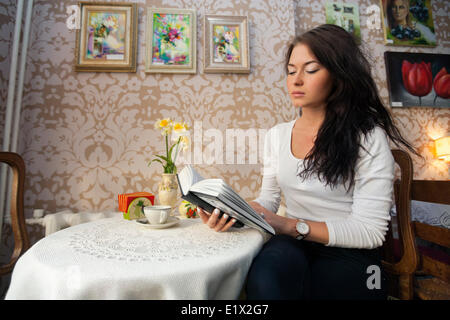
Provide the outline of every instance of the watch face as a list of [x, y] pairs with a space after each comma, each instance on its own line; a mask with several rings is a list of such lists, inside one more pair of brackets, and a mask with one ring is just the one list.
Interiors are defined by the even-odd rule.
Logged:
[[309, 230], [309, 227], [306, 223], [302, 222], [298, 222], [296, 226], [297, 231], [302, 235], [304, 235], [308, 234]]

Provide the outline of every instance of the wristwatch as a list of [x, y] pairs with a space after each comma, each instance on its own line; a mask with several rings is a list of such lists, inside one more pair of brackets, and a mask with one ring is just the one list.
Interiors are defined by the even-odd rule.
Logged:
[[310, 232], [310, 228], [306, 221], [302, 219], [298, 219], [297, 223], [296, 224], [296, 230], [299, 235], [295, 237], [297, 240], [301, 240], [305, 238], [309, 233]]

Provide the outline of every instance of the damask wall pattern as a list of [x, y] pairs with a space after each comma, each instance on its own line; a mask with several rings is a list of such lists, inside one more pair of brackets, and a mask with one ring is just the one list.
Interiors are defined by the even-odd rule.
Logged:
[[[67, 28], [67, 7], [78, 3], [72, 0], [63, 2], [36, 0], [34, 6], [24, 92], [19, 151], [25, 159], [27, 170], [25, 203], [26, 215], [30, 216], [33, 208], [44, 208], [48, 212], [56, 212], [68, 208], [75, 212], [117, 209], [117, 194], [136, 191], [150, 191], [156, 193], [161, 171], [157, 165], [147, 166], [153, 155], [161, 152], [164, 147], [162, 137], [152, 126], [157, 119], [167, 117], [186, 121], [191, 124], [203, 143], [194, 136], [190, 156], [195, 166], [207, 177], [224, 177], [247, 201], [259, 195], [261, 180], [263, 132], [277, 123], [295, 119], [298, 110], [291, 107], [285, 84], [283, 65], [285, 45], [294, 35], [325, 22], [324, 1], [289, 0], [230, 0], [226, 1], [206, 0], [177, 0], [135, 1], [139, 7], [138, 50], [138, 68], [136, 73], [77, 73], [73, 71], [75, 42], [75, 31]], [[144, 69], [146, 7], [175, 8], [191, 8], [197, 11], [197, 71], [195, 75], [171, 74], [145, 74]], [[251, 74], [204, 74], [202, 69], [203, 61], [203, 18], [204, 14], [249, 15]], [[447, 130], [450, 118], [449, 109], [411, 108], [393, 110], [396, 120], [405, 134], [421, 152], [426, 160], [414, 159], [415, 179], [448, 179], [448, 166], [433, 159], [430, 132], [437, 134]], [[438, 47], [432, 49], [388, 47], [384, 45], [382, 29], [368, 30], [366, 8], [373, 4], [379, 5], [379, 1], [359, 0], [363, 40], [372, 56], [374, 76], [383, 99], [388, 103], [388, 95], [383, 55], [386, 50], [401, 51], [450, 53], [448, 2], [434, 1], [433, 6], [438, 43]], [[225, 162], [227, 139], [223, 144], [224, 163], [199, 161], [199, 149], [206, 156], [213, 132], [221, 132], [224, 138], [227, 129], [254, 129], [258, 132], [257, 141], [258, 164], [248, 164], [250, 155], [246, 153], [246, 164]], [[4, 119], [9, 64], [5, 49], [10, 51], [14, 26], [15, 0], [0, 0], [0, 17], [2, 24], [0, 31], [0, 97], [1, 101], [0, 120]], [[234, 150], [236, 155], [246, 150]]]
[[0, 147], [3, 143], [4, 123], [8, 88], [8, 84], [10, 61], [10, 53], [12, 46], [13, 33], [14, 29], [15, 6], [13, 5], [14, 1], [10, 0], [8, 1], [2, 0], [0, 3], [0, 124], [1, 122], [0, 131]]
[[[161, 153], [164, 147], [162, 137], [152, 126], [158, 118], [182, 119], [194, 126], [195, 120], [204, 133], [213, 128], [225, 133], [226, 129], [267, 129], [279, 122], [292, 120], [296, 112], [289, 105], [282, 67], [284, 45], [295, 33], [294, 17], [296, 5], [291, 1], [193, 1], [138, 1], [139, 14], [138, 47], [138, 69], [136, 73], [77, 73], [72, 70], [75, 44], [75, 31], [67, 28], [67, 6], [77, 3], [73, 1], [58, 2], [37, 0], [34, 7], [23, 102], [20, 142], [20, 152], [26, 161], [27, 173], [25, 202], [28, 216], [33, 208], [43, 208], [52, 213], [67, 208], [77, 211], [97, 211], [117, 208], [117, 194], [144, 190], [156, 193], [161, 171], [157, 165], [147, 166], [153, 155]], [[166, 74], [144, 74], [146, 6], [160, 7], [193, 8], [197, 13], [198, 28], [197, 57], [198, 70], [196, 75]], [[250, 75], [224, 74], [204, 74], [202, 69], [203, 59], [202, 45], [203, 17], [206, 14], [249, 15], [251, 70]], [[205, 176], [222, 176], [246, 198], [256, 197], [259, 190], [261, 164], [217, 164], [207, 165], [203, 163], [197, 166]]]

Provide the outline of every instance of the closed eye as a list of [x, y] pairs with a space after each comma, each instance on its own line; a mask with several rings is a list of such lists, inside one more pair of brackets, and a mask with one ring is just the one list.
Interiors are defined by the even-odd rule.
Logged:
[[319, 71], [319, 69], [315, 69], [317, 70], [306, 71], [307, 73], [312, 74], [318, 71]]

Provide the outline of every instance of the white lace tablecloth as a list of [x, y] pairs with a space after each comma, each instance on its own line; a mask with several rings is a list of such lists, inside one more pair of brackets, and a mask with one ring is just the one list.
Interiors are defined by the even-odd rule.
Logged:
[[252, 261], [263, 245], [264, 236], [255, 229], [243, 228], [221, 233], [212, 230], [198, 219], [182, 219], [178, 225], [167, 229], [149, 229], [133, 221], [125, 220], [121, 217], [114, 217], [81, 224], [56, 232], [40, 240], [27, 251], [19, 260], [14, 269], [6, 299], [237, 299]]

